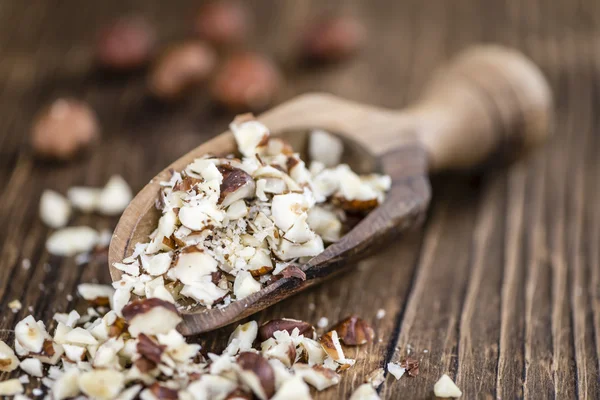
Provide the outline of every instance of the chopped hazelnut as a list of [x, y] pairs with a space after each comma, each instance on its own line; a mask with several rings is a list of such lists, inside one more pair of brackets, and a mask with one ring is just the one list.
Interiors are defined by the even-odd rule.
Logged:
[[99, 138], [99, 126], [94, 111], [84, 102], [72, 99], [57, 99], [50, 106], [40, 111], [35, 118], [31, 134], [31, 144], [34, 151], [39, 157], [64, 161], [74, 158]]

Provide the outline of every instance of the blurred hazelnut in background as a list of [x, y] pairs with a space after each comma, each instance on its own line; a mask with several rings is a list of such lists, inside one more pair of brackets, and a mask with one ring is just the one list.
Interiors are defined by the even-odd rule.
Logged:
[[160, 99], [167, 100], [175, 100], [180, 98], [187, 92], [207, 81], [214, 69], [217, 61], [216, 55], [213, 49], [201, 42], [197, 41], [190, 41], [174, 45], [167, 49], [155, 62], [150, 73], [148, 80], [149, 89], [153, 95]]
[[245, 52], [233, 55], [226, 60], [217, 73], [211, 87], [212, 96], [216, 101], [231, 111], [238, 112], [251, 110], [256, 111], [262, 110], [273, 102], [282, 85], [282, 76], [276, 65], [269, 58], [257, 53]]
[[62, 98], [56, 100], [50, 105], [42, 109], [34, 119], [31, 132], [31, 143], [34, 153], [41, 158], [65, 161], [72, 159], [91, 145], [101, 135], [96, 115], [92, 109], [84, 102], [73, 99]]
[[239, 1], [213, 0], [202, 5], [195, 16], [194, 25], [195, 32], [203, 39], [218, 47], [240, 44], [245, 41], [250, 30], [250, 20], [248, 12]]
[[144, 19], [140, 16], [122, 17], [108, 25], [99, 32], [96, 44], [96, 56], [97, 60], [102, 67], [113, 70], [133, 70], [145, 66], [150, 60], [154, 53], [156, 42], [156, 33], [153, 27]]
[[330, 62], [336, 62], [346, 59], [355, 54], [361, 49], [366, 39], [366, 29], [359, 21], [350, 16], [345, 16], [340, 15], [323, 17], [316, 22], [308, 25], [301, 39], [300, 48], [301, 56], [308, 61], [329, 63]]

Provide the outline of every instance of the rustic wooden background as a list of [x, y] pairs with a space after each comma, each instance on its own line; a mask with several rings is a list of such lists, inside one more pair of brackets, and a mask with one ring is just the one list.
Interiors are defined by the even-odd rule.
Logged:
[[[323, 315], [333, 321], [354, 312], [373, 322], [380, 340], [357, 351], [358, 366], [344, 373], [341, 384], [316, 396], [320, 399], [343, 399], [362, 382], [367, 372], [410, 353], [421, 361], [420, 376], [397, 381], [389, 378], [381, 389], [382, 399], [431, 399], [433, 383], [445, 372], [455, 379], [467, 399], [545, 399], [600, 398], [599, 366], [600, 340], [600, 164], [600, 120], [595, 111], [600, 105], [600, 1], [562, 0], [351, 1], [252, 1], [257, 30], [250, 46], [271, 53], [285, 65], [288, 83], [280, 100], [311, 90], [328, 91], [356, 100], [399, 109], [413, 100], [432, 69], [457, 51], [477, 42], [495, 42], [518, 47], [539, 64], [550, 81], [556, 98], [557, 116], [554, 136], [544, 149], [522, 164], [481, 178], [444, 176], [433, 179], [434, 201], [425, 227], [403, 238], [383, 253], [362, 263], [354, 272], [257, 315], [261, 320], [285, 316], [316, 322]], [[89, 44], [99, 25], [122, 13], [140, 10], [159, 26], [165, 42], [186, 36], [190, 12], [198, 1], [18, 1], [0, 0], [0, 286], [1, 338], [12, 341], [11, 328], [32, 309], [34, 317], [49, 321], [54, 312], [68, 310], [77, 300], [66, 299], [80, 281], [109, 281], [107, 265], [102, 257], [83, 267], [71, 260], [49, 257], [43, 246], [49, 232], [37, 217], [38, 199], [44, 187], [64, 192], [72, 185], [102, 185], [112, 173], [122, 174], [136, 191], [173, 159], [224, 129], [231, 116], [216, 111], [202, 91], [179, 106], [165, 107], [144, 97], [144, 76], [111, 77], [92, 69]], [[89, 159], [63, 166], [34, 162], [27, 148], [27, 133], [33, 113], [49, 100], [66, 93], [88, 100], [100, 115], [105, 138]], [[370, 43], [358, 59], [336, 67], [305, 70], [292, 67], [293, 41], [303, 23], [324, 8], [338, 7], [359, 16], [369, 29]], [[75, 223], [110, 228], [117, 221], [95, 216], [77, 216]], [[199, 338], [209, 348], [220, 348], [231, 328]], [[6, 305], [17, 297], [25, 308], [14, 315]], [[375, 314], [380, 307], [386, 310], [386, 317], [376, 321]], [[31, 260], [31, 269], [22, 268], [23, 259]]]

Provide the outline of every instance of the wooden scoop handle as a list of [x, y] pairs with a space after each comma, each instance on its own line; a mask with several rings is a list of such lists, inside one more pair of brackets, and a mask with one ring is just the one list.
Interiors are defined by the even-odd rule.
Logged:
[[[539, 69], [523, 55], [513, 50], [497, 46], [478, 46], [470, 49], [460, 54], [446, 66], [440, 69], [429, 83], [417, 104], [403, 113], [419, 140], [424, 146], [429, 156], [429, 170], [451, 170], [476, 168], [487, 164], [512, 160], [541, 142], [547, 136], [553, 117], [552, 96], [547, 82]], [[402, 121], [401, 128], [406, 126]]]

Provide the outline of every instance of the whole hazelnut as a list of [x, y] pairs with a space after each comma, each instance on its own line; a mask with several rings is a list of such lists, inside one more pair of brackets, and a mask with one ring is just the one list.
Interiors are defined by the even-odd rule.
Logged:
[[251, 110], [257, 111], [266, 107], [273, 101], [281, 86], [282, 79], [279, 71], [275, 64], [265, 57], [254, 53], [239, 53], [229, 58], [217, 73], [211, 88], [214, 99], [229, 109], [237, 112]]
[[321, 20], [315, 24], [308, 26], [302, 39], [301, 48], [302, 55], [310, 61], [331, 62], [339, 61], [347, 58], [356, 53], [362, 46], [366, 37], [366, 31], [363, 25], [357, 20], [349, 16], [332, 16]]
[[204, 39], [217, 46], [224, 46], [238, 44], [244, 41], [250, 29], [249, 17], [246, 9], [238, 1], [218, 0], [214, 0], [204, 4], [199, 10], [194, 21], [194, 28], [196, 33]]
[[194, 41], [178, 44], [168, 49], [155, 63], [150, 73], [149, 80], [149, 87], [151, 92], [157, 97], [166, 100], [173, 100], [181, 97], [184, 93], [197, 86], [203, 83], [208, 79], [214, 68], [216, 63], [216, 54], [212, 49], [203, 43]]
[[143, 66], [148, 63], [154, 51], [156, 40], [156, 34], [153, 28], [142, 18], [137, 16], [118, 19], [111, 24], [102, 29], [99, 33], [96, 45], [96, 58], [101, 65], [106, 68], [116, 70], [132, 70]]
[[31, 133], [31, 144], [35, 153], [42, 158], [61, 160], [68, 160], [73, 158], [93, 143], [99, 136], [99, 125], [94, 111], [85, 103], [78, 100], [61, 98], [56, 100], [49, 106], [41, 110], [35, 118]]

